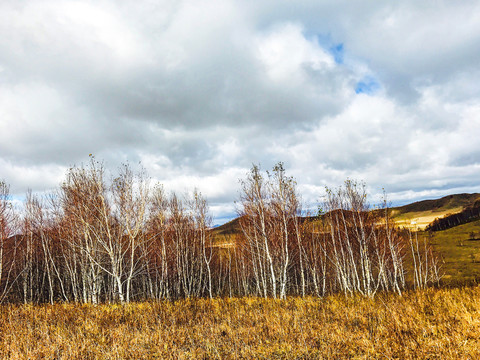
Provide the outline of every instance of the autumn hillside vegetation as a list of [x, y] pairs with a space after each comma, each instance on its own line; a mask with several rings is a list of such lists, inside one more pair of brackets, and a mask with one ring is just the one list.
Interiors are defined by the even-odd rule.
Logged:
[[442, 218], [437, 219], [430, 224], [426, 229], [428, 231], [436, 231], [445, 230], [457, 226], [480, 219], [480, 200], [476, 200], [471, 206], [466, 206], [463, 210], [459, 212], [454, 214], [450, 214]]
[[238, 224], [241, 230], [229, 244], [218, 242], [211, 230], [211, 217], [206, 199], [196, 190], [184, 196], [166, 194], [161, 185], [152, 183], [143, 168], [135, 172], [127, 163], [114, 174], [109, 174], [102, 163], [92, 157], [87, 165], [73, 167], [68, 170], [64, 181], [56, 191], [41, 197], [29, 192], [21, 211], [14, 209], [9, 197], [9, 185], [0, 181], [0, 302], [19, 303], [127, 303], [135, 301], [248, 296], [281, 299], [294, 295], [322, 297], [331, 294], [360, 295], [371, 297], [380, 292], [394, 292], [401, 295], [408, 287], [424, 288], [437, 283], [441, 277], [438, 261], [427, 242], [407, 231], [398, 230], [391, 218], [386, 199], [375, 211], [371, 211], [364, 184], [349, 180], [338, 189], [327, 189], [324, 216], [302, 221], [302, 205], [295, 180], [287, 175], [282, 163], [277, 164], [270, 172], [264, 172], [255, 165], [241, 182]]

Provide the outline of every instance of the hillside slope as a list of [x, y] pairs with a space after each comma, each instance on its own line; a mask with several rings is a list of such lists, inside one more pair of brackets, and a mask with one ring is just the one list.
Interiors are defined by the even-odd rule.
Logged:
[[[391, 208], [391, 215], [396, 223], [402, 227], [424, 229], [437, 218], [442, 218], [448, 215], [459, 213], [465, 208], [469, 206], [473, 206], [474, 202], [480, 200], [480, 193], [475, 193], [471, 194], [464, 193], [460, 194], [455, 194], [446, 196], [439, 199], [418, 201], [413, 203], [398, 207]], [[239, 217], [229, 222], [218, 227], [213, 230], [215, 236], [230, 236], [240, 232], [240, 226]]]
[[[425, 227], [437, 218], [441, 218], [450, 214], [461, 214], [462, 210], [478, 206], [480, 198], [480, 194], [459, 194], [447, 196], [436, 200], [426, 200], [391, 209], [391, 213], [398, 226], [419, 230], [419, 237], [427, 239], [433, 247], [434, 252], [441, 260], [441, 267], [445, 275], [442, 281], [449, 285], [470, 283], [480, 280], [480, 220], [476, 220], [434, 232], [423, 231]], [[215, 235], [217, 246], [235, 246], [235, 237], [240, 231], [240, 219], [237, 218], [212, 230]]]
[[435, 231], [444, 230], [460, 225], [480, 219], [480, 200], [478, 200], [472, 205], [466, 206], [461, 212], [449, 215], [442, 218], [437, 219], [427, 226], [426, 230], [430, 230]]
[[438, 211], [453, 210], [459, 208], [463, 208], [474, 203], [475, 201], [480, 199], [480, 193], [474, 193], [471, 194], [467, 193], [463, 193], [461, 194], [455, 194], [446, 196], [439, 199], [418, 201], [413, 203], [398, 207], [393, 208], [400, 214], [430, 211]]
[[442, 269], [445, 275], [443, 281], [447, 284], [462, 284], [475, 282], [480, 280], [480, 220], [467, 223], [444, 230], [427, 233], [423, 231], [420, 236], [428, 238], [435, 252], [442, 260]]
[[413, 229], [423, 230], [437, 218], [443, 218], [449, 215], [459, 213], [467, 207], [473, 205], [475, 201], [480, 200], [480, 194], [476, 193], [470, 194], [463, 193], [459, 194], [450, 195], [434, 200], [425, 200], [409, 204], [399, 207], [395, 207], [391, 209], [391, 215], [397, 224], [398, 226]]

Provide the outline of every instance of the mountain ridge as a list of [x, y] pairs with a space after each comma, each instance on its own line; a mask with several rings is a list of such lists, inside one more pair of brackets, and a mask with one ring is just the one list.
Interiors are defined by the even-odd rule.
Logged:
[[[390, 208], [390, 213], [393, 218], [400, 227], [419, 227], [423, 229], [437, 219], [454, 214], [462, 212], [466, 208], [473, 205], [476, 201], [480, 201], [480, 193], [461, 193], [457, 194], [452, 194], [436, 199], [429, 199], [417, 201], [409, 204]], [[236, 217], [228, 222], [213, 229], [215, 236], [229, 236], [240, 232], [240, 217]]]

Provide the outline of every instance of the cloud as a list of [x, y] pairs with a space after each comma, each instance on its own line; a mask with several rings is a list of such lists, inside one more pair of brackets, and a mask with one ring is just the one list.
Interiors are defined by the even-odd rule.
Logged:
[[337, 186], [347, 177], [365, 180], [376, 195], [385, 187], [398, 202], [459, 191], [477, 191], [480, 147], [475, 135], [480, 133], [480, 55], [477, 50], [480, 34], [480, 6], [475, 0], [456, 3], [445, 1], [386, 3], [334, 1], [269, 1], [244, 2], [232, 0], [188, 1], [95, 1], [25, 0], [0, 3], [0, 163], [0, 178], [5, 178], [19, 195], [29, 187], [40, 192], [58, 185], [67, 167], [87, 161], [91, 152], [113, 170], [122, 162], [142, 163], [153, 177], [170, 189], [182, 192], [196, 186], [209, 198], [214, 216], [225, 219], [235, 213], [233, 202], [238, 196], [238, 177], [244, 177], [252, 162], [270, 169], [277, 161], [284, 161], [289, 172], [296, 177], [305, 202], [316, 203], [325, 185]]

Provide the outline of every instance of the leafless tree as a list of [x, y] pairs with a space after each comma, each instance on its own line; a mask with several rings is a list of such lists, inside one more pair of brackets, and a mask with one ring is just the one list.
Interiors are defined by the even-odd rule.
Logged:
[[383, 212], [370, 210], [364, 185], [347, 179], [344, 186], [335, 191], [327, 190], [327, 216], [330, 229], [330, 256], [336, 275], [338, 284], [345, 293], [358, 292], [367, 296], [372, 296], [380, 289], [387, 289], [391, 288], [400, 293], [404, 285], [402, 260], [403, 256], [402, 238], [393, 224], [388, 217], [388, 207]]
[[406, 285], [405, 257], [411, 255], [413, 264], [413, 283], [416, 288], [424, 288], [440, 280], [439, 262], [426, 239], [419, 239], [418, 234], [399, 231], [391, 217], [386, 198], [378, 208], [370, 209], [364, 184], [348, 180], [339, 189], [328, 189], [324, 209], [318, 216], [304, 216], [295, 180], [286, 173], [283, 163], [278, 163], [271, 172], [263, 172], [255, 165], [241, 182], [239, 221], [241, 232], [224, 239], [214, 238], [207, 201], [197, 189], [183, 196], [166, 195], [160, 183], [152, 187], [144, 169], [135, 172], [128, 164], [122, 166], [113, 176], [106, 172], [103, 164], [92, 157], [87, 165], [70, 167], [60, 189], [48, 196], [40, 196], [28, 191], [21, 216], [16, 216], [9, 197], [9, 186], [0, 181], [0, 301], [49, 302], [61, 301], [126, 303], [132, 300], [227, 296], [256, 296], [284, 298], [288, 295], [312, 295], [323, 296], [331, 292], [357, 293], [372, 297], [379, 291], [394, 291], [401, 294]]
[[[118, 249], [113, 228], [110, 222], [109, 209], [110, 205], [106, 196], [106, 185], [104, 179], [104, 170], [103, 165], [92, 158], [88, 167], [73, 167], [68, 171], [66, 180], [62, 185], [62, 204], [64, 213], [67, 220], [67, 224], [72, 230], [66, 240], [72, 250], [71, 255], [79, 256], [75, 260], [80, 272], [82, 298], [84, 302], [99, 303], [102, 281], [102, 273], [107, 267], [106, 249], [112, 266], [110, 274], [118, 275], [116, 266], [118, 262]], [[118, 286], [117, 291], [121, 301], [123, 296], [122, 287]]]
[[168, 231], [170, 242], [172, 245], [174, 264], [174, 280], [173, 287], [177, 297], [199, 297], [202, 293], [204, 282], [204, 264], [201, 234], [196, 231], [194, 213], [187, 207], [189, 200], [181, 200], [176, 194], [172, 194], [169, 203], [169, 213], [170, 211]]
[[[112, 188], [114, 208], [114, 212], [113, 216], [118, 227], [116, 243], [117, 247], [114, 248], [109, 242], [105, 248], [109, 254], [116, 252], [112, 259], [112, 270], [115, 266], [115, 278], [119, 287], [122, 288], [122, 278], [125, 278], [126, 287], [125, 290], [125, 298], [126, 302], [130, 302], [132, 283], [134, 277], [143, 271], [144, 255], [140, 248], [145, 248], [144, 243], [146, 242], [145, 231], [148, 216], [147, 212], [150, 195], [150, 188], [147, 176], [143, 168], [138, 174], [134, 174], [129, 165], [125, 164], [121, 168], [119, 176], [113, 180]], [[122, 295], [122, 290], [119, 290], [120, 298], [123, 302]]]
[[4, 301], [8, 294], [14, 280], [12, 277], [15, 275], [12, 272], [15, 266], [15, 262], [17, 249], [17, 242], [15, 237], [17, 230], [17, 217], [12, 207], [10, 196], [10, 187], [4, 181], [0, 180], [0, 303]]
[[171, 293], [170, 288], [169, 276], [170, 276], [168, 259], [167, 258], [167, 252], [170, 248], [167, 243], [167, 227], [168, 207], [169, 203], [162, 186], [158, 183], [153, 189], [150, 205], [148, 225], [147, 227], [148, 241], [143, 244], [142, 251], [146, 260], [146, 273], [149, 291], [152, 296], [157, 299], [164, 298], [170, 298]]
[[278, 163], [273, 169], [272, 173], [266, 178], [262, 175], [258, 166], [253, 166], [246, 179], [242, 181], [242, 187], [241, 202], [242, 208], [240, 212], [242, 232], [245, 238], [256, 285], [257, 292], [265, 296], [285, 298], [289, 290], [293, 270], [298, 260], [301, 294], [305, 296], [306, 283], [304, 261], [304, 253], [302, 232], [299, 220], [301, 208], [294, 179], [286, 175], [283, 163]]
[[277, 277], [273, 257], [270, 249], [271, 243], [271, 224], [269, 220], [272, 216], [268, 202], [269, 200], [264, 178], [262, 175], [258, 166], [253, 166], [246, 180], [242, 180], [242, 188], [241, 201], [242, 205], [241, 216], [241, 225], [242, 231], [247, 240], [257, 289], [259, 293], [266, 297], [270, 295], [277, 298]]
[[431, 246], [426, 238], [419, 240], [418, 231], [414, 231], [413, 235], [411, 230], [408, 231], [410, 249], [413, 262], [413, 282], [414, 288], [418, 288], [423, 289], [432, 284], [438, 284], [443, 275], [438, 257], [434, 256]]
[[207, 279], [208, 293], [210, 298], [213, 298], [213, 293], [212, 272], [211, 265], [213, 254], [212, 237], [208, 229], [211, 225], [212, 218], [209, 216], [208, 205], [206, 199], [202, 197], [201, 193], [195, 190], [193, 195], [193, 199], [191, 207], [195, 221], [195, 233], [200, 239], [200, 245], [202, 249], [203, 260], [205, 264], [207, 272]]

